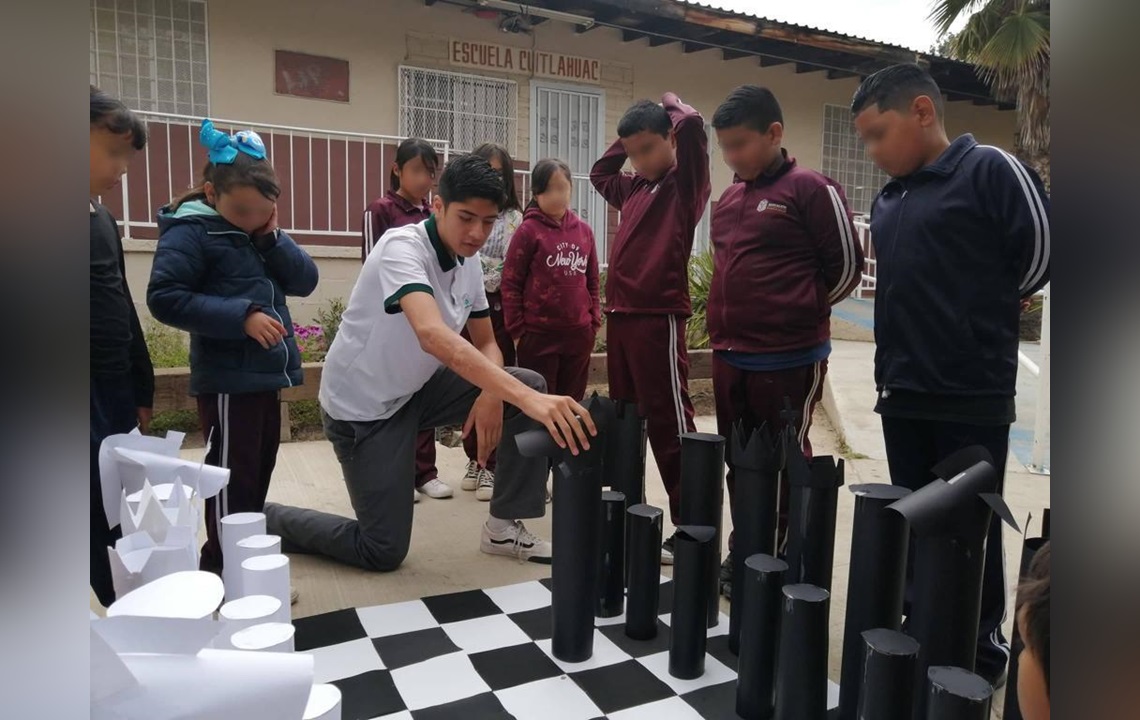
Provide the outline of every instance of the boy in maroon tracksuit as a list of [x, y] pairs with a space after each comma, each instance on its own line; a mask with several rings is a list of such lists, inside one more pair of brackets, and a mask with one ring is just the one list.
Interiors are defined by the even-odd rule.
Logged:
[[[830, 347], [830, 308], [848, 295], [861, 281], [863, 257], [843, 190], [835, 181], [800, 165], [782, 149], [782, 112], [774, 95], [764, 87], [742, 86], [733, 91], [716, 111], [712, 123], [727, 164], [735, 171], [737, 181], [723, 193], [712, 218], [714, 269], [706, 316], [714, 355], [713, 376], [719, 433], [728, 437], [733, 424], [742, 420], [751, 429], [765, 423], [774, 434], [786, 426], [785, 397], [799, 416], [797, 435], [806, 456], [812, 456], [808, 432], [814, 407], [821, 398]], [[786, 541], [787, 491], [781, 486], [778, 548]], [[721, 569], [722, 590], [731, 592], [731, 552]], [[734, 493], [734, 465], [729, 457], [727, 481], [731, 503]]]
[[[390, 172], [389, 189], [383, 196], [375, 199], [364, 210], [362, 222], [362, 263], [388, 229], [420, 223], [432, 215], [427, 199], [433, 185], [438, 164], [438, 155], [429, 142], [418, 138], [408, 138], [400, 143]], [[438, 478], [436, 462], [435, 429], [420, 432], [417, 438], [415, 493], [413, 497], [418, 502], [420, 493], [435, 498], [447, 498], [453, 495], [453, 489]]]
[[548, 392], [581, 400], [586, 390], [590, 358], [601, 319], [598, 266], [595, 241], [591, 228], [569, 209], [572, 186], [570, 168], [560, 160], [547, 159], [537, 163], [532, 173], [533, 199], [527, 209], [522, 223], [513, 237], [504, 263], [501, 286], [504, 322], [516, 345], [519, 366], [539, 372], [546, 379]]
[[[647, 419], [648, 436], [670, 501], [671, 519], [675, 526], [679, 520], [680, 478], [680, 435], [695, 429], [687, 385], [688, 365], [685, 327], [691, 308], [688, 287], [688, 265], [696, 228], [711, 193], [706, 133], [702, 116], [672, 93], [666, 93], [660, 105], [646, 100], [631, 106], [618, 125], [619, 138], [593, 166], [590, 181], [607, 202], [621, 212], [621, 222], [610, 253], [606, 290], [609, 317], [607, 360], [609, 387], [612, 398], [636, 402]], [[663, 563], [672, 564], [672, 536], [663, 545]], [[632, 176], [621, 171], [627, 156], [636, 170]]]

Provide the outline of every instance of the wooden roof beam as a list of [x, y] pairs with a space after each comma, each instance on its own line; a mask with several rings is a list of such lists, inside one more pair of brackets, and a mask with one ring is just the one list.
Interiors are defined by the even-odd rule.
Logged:
[[707, 50], [714, 49], [712, 46], [697, 42], [682, 41], [681, 44], [683, 53], [687, 54]]
[[827, 72], [827, 79], [832, 80], [842, 79], [854, 77], [859, 77], [858, 73], [851, 71], [829, 69]]
[[788, 64], [793, 61], [785, 59], [773, 57], [761, 54], [759, 57], [759, 65], [762, 67], [771, 67]]
[[649, 35], [649, 47], [660, 47], [675, 42], [672, 38], [668, 38], [657, 35]]
[[809, 63], [799, 62], [795, 62], [795, 73], [800, 74], [821, 71], [825, 69]]
[[633, 42], [648, 37], [647, 33], [635, 31], [634, 30], [622, 29], [621, 33], [622, 35], [622, 42], [628, 43], [629, 42]]
[[722, 49], [722, 56], [723, 60], [728, 61], [739, 59], [741, 58], [754, 56], [754, 53], [742, 50]]

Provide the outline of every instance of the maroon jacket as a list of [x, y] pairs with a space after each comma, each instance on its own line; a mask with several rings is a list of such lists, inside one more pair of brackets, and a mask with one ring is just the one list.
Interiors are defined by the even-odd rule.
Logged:
[[432, 211], [426, 201], [420, 206], [414, 205], [394, 190], [389, 190], [384, 196], [376, 199], [367, 206], [363, 214], [362, 225], [362, 263], [375, 244], [388, 229], [418, 223], [430, 217]]
[[569, 210], [560, 223], [533, 206], [526, 210], [523, 221], [512, 237], [503, 266], [501, 287], [504, 326], [516, 341], [525, 332], [554, 332], [591, 326], [596, 330], [601, 324], [597, 255], [594, 235], [590, 227]]
[[752, 353], [783, 352], [810, 348], [830, 339], [830, 307], [847, 296], [860, 282], [864, 260], [843, 190], [838, 183], [810, 169], [800, 167], [785, 153], [786, 161], [773, 177], [764, 175], [751, 182], [738, 181], [726, 189], [716, 206], [710, 230], [714, 254], [714, 268], [707, 309], [707, 322], [713, 349]]
[[704, 211], [711, 192], [707, 137], [702, 116], [672, 93], [666, 93], [662, 103], [673, 122], [676, 141], [677, 162], [660, 181], [652, 182], [639, 175], [622, 173], [622, 168], [627, 158], [619, 138], [594, 165], [590, 181], [610, 205], [621, 212], [621, 221], [610, 251], [606, 288], [607, 312], [688, 315], [691, 311], [688, 285], [688, 265], [696, 227]]

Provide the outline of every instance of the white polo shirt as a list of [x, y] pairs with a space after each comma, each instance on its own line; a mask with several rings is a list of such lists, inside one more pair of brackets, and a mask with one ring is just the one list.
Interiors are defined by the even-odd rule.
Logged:
[[319, 393], [320, 405], [332, 418], [343, 421], [367, 422], [389, 418], [420, 390], [442, 365], [436, 358], [423, 351], [410, 324], [402, 312], [398, 301], [410, 292], [428, 292], [435, 298], [444, 323], [458, 334], [471, 317], [489, 317], [489, 305], [485, 294], [481, 265], [478, 259], [453, 258], [438, 236], [434, 217], [417, 224], [390, 229], [379, 239], [363, 265], [334, 340], [326, 356]]

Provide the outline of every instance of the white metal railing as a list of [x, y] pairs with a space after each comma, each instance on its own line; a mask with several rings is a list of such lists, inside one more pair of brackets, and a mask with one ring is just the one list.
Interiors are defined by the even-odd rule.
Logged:
[[872, 250], [869, 221], [860, 216], [853, 221], [864, 255], [864, 267], [861, 280], [853, 293], [854, 297], [862, 299], [866, 292], [874, 293], [877, 286], [877, 261], [871, 256]]
[[[390, 149], [386, 158], [384, 146], [397, 146], [404, 136], [339, 131], [214, 118], [215, 125], [223, 131], [254, 130], [263, 136], [268, 155], [278, 172], [283, 202], [279, 209], [283, 229], [295, 236], [358, 237], [360, 216], [364, 206], [386, 189], [392, 153]], [[113, 209], [128, 236], [134, 228], [156, 228], [155, 212], [171, 198], [197, 182], [206, 157], [197, 140], [201, 117], [152, 112], [139, 112], [148, 125], [150, 139], [120, 183], [121, 198], [104, 198], [122, 205]], [[446, 162], [451, 152], [448, 140], [428, 139]]]

